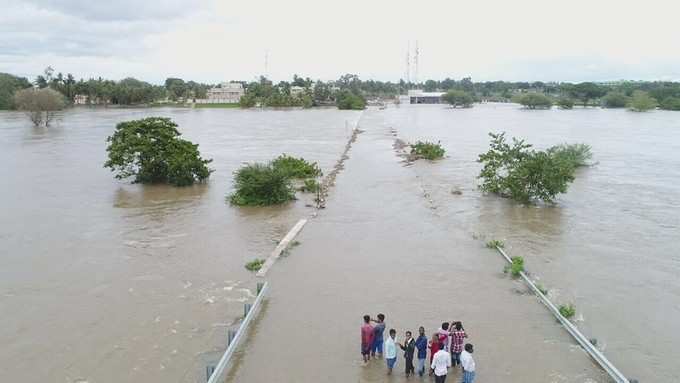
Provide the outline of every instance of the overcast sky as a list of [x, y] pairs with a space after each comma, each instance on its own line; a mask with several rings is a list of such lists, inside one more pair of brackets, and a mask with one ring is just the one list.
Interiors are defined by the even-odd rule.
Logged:
[[50, 64], [57, 72], [72, 73], [78, 78], [96, 76], [119, 79], [130, 76], [156, 83], [175, 77], [213, 83], [228, 80], [251, 80], [265, 72], [265, 53], [268, 52], [268, 74], [275, 80], [289, 79], [294, 73], [322, 80], [337, 79], [342, 73], [357, 73], [362, 78], [397, 81], [405, 77], [407, 48], [410, 43], [412, 59], [416, 41], [419, 46], [418, 80], [471, 77], [475, 80], [577, 81], [630, 79], [653, 80], [680, 80], [680, 7], [670, 0], [572, 0], [568, 1], [532, 0], [441, 1], [323, 0], [216, 1], [208, 0], [0, 0], [0, 71], [33, 78]]

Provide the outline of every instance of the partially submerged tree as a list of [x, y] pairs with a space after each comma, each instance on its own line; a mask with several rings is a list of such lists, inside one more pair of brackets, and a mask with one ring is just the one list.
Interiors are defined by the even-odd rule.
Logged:
[[529, 203], [534, 200], [540, 200], [553, 203], [557, 194], [566, 192], [569, 183], [573, 182], [575, 168], [572, 163], [552, 154], [548, 151], [539, 151], [531, 150], [532, 145], [528, 144], [523, 140], [512, 139], [512, 144], [507, 143], [505, 139], [505, 133], [497, 134], [490, 133], [491, 141], [489, 151], [479, 155], [478, 162], [483, 163], [483, 168], [479, 176], [483, 181], [479, 188], [484, 191], [508, 197], [523, 203]]
[[49, 126], [50, 122], [55, 118], [56, 112], [63, 109], [65, 105], [64, 97], [58, 92], [49, 88], [38, 89], [30, 88], [17, 91], [14, 96], [14, 104], [17, 109], [25, 112], [36, 127], [42, 125]]
[[666, 110], [671, 110], [676, 111], [680, 110], [680, 97], [666, 97], [660, 104], [660, 108]]
[[231, 204], [239, 206], [264, 206], [284, 203], [295, 199], [295, 192], [290, 179], [284, 171], [269, 164], [248, 164], [236, 171], [234, 180], [235, 192], [228, 197]]
[[658, 104], [657, 101], [646, 92], [642, 91], [634, 91], [628, 106], [630, 110], [638, 112], [642, 112], [650, 110], [656, 108]]
[[530, 93], [525, 93], [516, 97], [514, 101], [524, 106], [529, 109], [548, 109], [552, 106], [552, 102], [550, 98], [542, 94], [533, 92], [528, 92]]
[[602, 99], [602, 106], [606, 108], [622, 108], [626, 106], [628, 102], [628, 97], [623, 93], [619, 91], [609, 91]]
[[122, 179], [134, 176], [134, 182], [143, 183], [166, 183], [178, 186], [184, 186], [203, 181], [207, 179], [212, 171], [206, 165], [212, 161], [201, 158], [198, 145], [180, 138], [180, 134], [175, 123], [168, 118], [156, 117], [150, 117], [145, 119], [122, 122], [117, 125], [115, 133], [107, 139], [108, 145], [107, 149], [109, 159], [104, 166], [117, 173], [115, 178]]
[[340, 90], [336, 95], [336, 104], [338, 109], [353, 110], [361, 110], [365, 109], [366, 105], [366, 101], [364, 97], [359, 94], [354, 92], [350, 90]]
[[462, 90], [450, 90], [442, 96], [444, 100], [455, 108], [458, 106], [465, 108], [471, 107], [475, 99], [468, 93]]
[[557, 105], [562, 109], [573, 109], [574, 103], [574, 101], [570, 98], [566, 97], [562, 97], [557, 100]]

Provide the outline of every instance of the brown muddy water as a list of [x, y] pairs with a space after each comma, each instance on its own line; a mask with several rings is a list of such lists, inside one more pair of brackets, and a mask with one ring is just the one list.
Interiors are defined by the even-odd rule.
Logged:
[[[242, 302], [252, 301], [256, 280], [242, 265], [254, 258], [267, 256], [277, 242], [299, 218], [312, 212], [303, 199], [276, 209], [235, 209], [224, 201], [232, 186], [232, 172], [244, 162], [269, 160], [282, 152], [315, 160], [328, 173], [341, 154], [360, 114], [331, 109], [266, 111], [161, 109], [75, 109], [65, 112], [53, 127], [40, 129], [32, 127], [21, 113], [0, 112], [0, 273], [0, 382], [204, 382], [206, 361], [219, 357], [226, 344], [226, 327], [242, 314]], [[104, 169], [106, 137], [112, 133], [117, 122], [151, 115], [172, 116], [185, 137], [199, 144], [204, 157], [212, 158], [215, 171], [207, 184], [184, 188], [136, 185], [114, 179], [108, 169]]]
[[[489, 104], [470, 109], [454, 110], [437, 106], [394, 108], [386, 112], [386, 123], [405, 141], [420, 139], [441, 140], [449, 158], [433, 164], [419, 162], [411, 167], [420, 185], [450, 230], [463, 230], [473, 237], [504, 239], [510, 255], [523, 255], [527, 269], [549, 290], [552, 300], [559, 303], [573, 302], [577, 309], [577, 324], [588, 337], [594, 337], [611, 361], [629, 377], [645, 382], [680, 382], [680, 368], [674, 361], [680, 352], [680, 113], [661, 111], [637, 113], [622, 110], [585, 109], [537, 111], [522, 110], [515, 105]], [[561, 195], [556, 206], [524, 207], [493, 196], [485, 196], [475, 189], [480, 166], [475, 161], [477, 155], [487, 149], [490, 131], [523, 138], [541, 149], [564, 142], [583, 142], [592, 146], [594, 166], [580, 169], [567, 194]], [[451, 193], [460, 190], [461, 196]]]
[[[482, 246], [486, 239], [503, 238], [510, 254], [524, 256], [527, 269], [549, 290], [554, 302], [576, 304], [578, 325], [626, 375], [644, 382], [680, 382], [680, 369], [674, 361], [680, 353], [680, 234], [680, 115], [670, 112], [631, 113], [626, 111], [591, 109], [525, 111], [514, 105], [486, 104], [462, 110], [420, 105], [366, 111], [358, 124], [362, 129], [320, 215], [308, 223], [300, 237], [301, 245], [270, 272], [271, 297], [244, 346], [232, 382], [385, 381], [383, 364], [362, 367], [359, 361], [358, 330], [362, 313], [388, 312], [388, 325], [401, 331], [424, 325], [429, 335], [442, 320], [462, 319], [476, 344], [479, 382], [606, 382], [597, 369], [522, 285], [502, 274], [502, 258]], [[282, 152], [317, 160], [327, 174], [340, 156], [360, 113], [331, 110], [259, 111], [223, 110], [74, 110], [65, 113], [55, 128], [33, 129], [19, 113], [0, 113], [0, 240], [3, 246], [0, 255], [0, 381], [179, 382], [203, 381], [205, 362], [224, 349], [226, 326], [241, 314], [242, 302], [251, 299], [255, 281], [242, 264], [267, 254], [297, 219], [313, 212], [301, 201], [277, 209], [233, 209], [223, 199], [231, 188], [231, 173], [244, 161], [267, 160]], [[477, 191], [477, 155], [488, 148], [488, 131], [506, 131], [542, 148], [564, 142], [584, 142], [592, 145], [596, 165], [579, 170], [575, 182], [555, 206], [524, 207]], [[174, 117], [186, 137], [197, 142], [216, 170], [208, 184], [187, 188], [131, 185], [115, 179], [103, 166], [105, 139], [118, 121], [158, 114]], [[405, 167], [393, 149], [394, 140], [441, 139], [449, 157], [435, 163], [421, 162]]]

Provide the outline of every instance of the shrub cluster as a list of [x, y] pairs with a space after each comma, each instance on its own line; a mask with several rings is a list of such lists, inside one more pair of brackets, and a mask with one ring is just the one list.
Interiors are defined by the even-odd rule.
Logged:
[[511, 262], [512, 262], [507, 269], [508, 269], [513, 277], [519, 277], [522, 271], [523, 273], [524, 269], [524, 262], [523, 257], [517, 256], [515, 256], [511, 258]]
[[562, 316], [568, 319], [572, 318], [575, 315], [576, 311], [575, 306], [574, 308], [573, 304], [570, 304], [566, 305], [560, 305], [559, 307], [559, 311]]
[[564, 161], [570, 164], [574, 167], [578, 167], [587, 166], [592, 156], [591, 148], [589, 145], [581, 143], [577, 144], [565, 144], [557, 145], [548, 149], [548, 153], [558, 160]]
[[264, 259], [256, 259], [247, 263], [246, 262], [245, 268], [250, 271], [256, 271], [260, 270], [263, 265], [265, 261]]
[[280, 170], [290, 178], [296, 178], [300, 179], [304, 178], [315, 177], [321, 174], [321, 170], [316, 163], [311, 163], [301, 158], [297, 158], [283, 154], [272, 161], [272, 166]]
[[529, 92], [530, 93], [525, 93], [515, 97], [513, 101], [518, 103], [524, 106], [529, 109], [549, 109], [552, 105], [552, 100], [548, 97], [541, 93]]
[[572, 109], [574, 105], [574, 103], [573, 99], [566, 97], [562, 97], [557, 100], [557, 105], [562, 109]]
[[513, 139], [512, 145], [505, 141], [505, 133], [497, 134], [490, 133], [491, 142], [489, 151], [479, 155], [478, 162], [483, 163], [483, 168], [478, 178], [483, 179], [483, 183], [478, 187], [483, 191], [509, 197], [523, 203], [529, 203], [533, 200], [537, 199], [552, 203], [557, 194], [566, 192], [569, 183], [573, 182], [575, 166], [573, 162], [566, 160], [567, 154], [572, 155], [571, 149], [566, 151], [553, 148], [553, 152], [531, 150], [532, 145], [526, 143], [522, 140]]
[[419, 159], [423, 158], [429, 160], [434, 160], [442, 158], [445, 154], [445, 150], [440, 143], [435, 143], [427, 141], [417, 141], [415, 144], [411, 145], [411, 157], [414, 159]]
[[361, 95], [353, 92], [349, 90], [342, 90], [337, 93], [336, 98], [336, 104], [338, 109], [349, 110], [363, 110], [366, 106], [366, 102], [365, 98]]
[[486, 247], [490, 249], [503, 248], [504, 248], [504, 243], [502, 240], [498, 240], [494, 239], [495, 240], [491, 240], [486, 243]]
[[229, 198], [231, 204], [239, 206], [263, 206], [281, 204], [295, 199], [295, 190], [292, 183], [292, 179], [305, 179], [301, 191], [314, 192], [320, 187], [313, 177], [321, 175], [321, 171], [316, 163], [311, 163], [301, 158], [296, 158], [284, 154], [267, 164], [248, 164], [236, 171], [234, 180], [235, 191]]
[[474, 97], [468, 93], [462, 90], [455, 90], [450, 90], [442, 96], [444, 100], [455, 108], [459, 106], [465, 108], [472, 107], [474, 101]]

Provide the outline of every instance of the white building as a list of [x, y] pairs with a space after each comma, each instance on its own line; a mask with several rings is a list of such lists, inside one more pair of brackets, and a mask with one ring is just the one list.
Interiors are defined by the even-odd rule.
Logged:
[[246, 93], [241, 83], [233, 82], [226, 82], [221, 84], [217, 87], [214, 87], [208, 90], [206, 99], [196, 99], [195, 103], [239, 103], [240, 99]]
[[412, 104], [438, 104], [443, 102], [442, 96], [446, 93], [444, 92], [425, 92], [420, 89], [411, 89], [413, 90], [408, 90], [408, 94], [405, 96], [399, 96], [399, 100], [401, 103]]
[[294, 97], [300, 96], [304, 94], [305, 88], [300, 86], [291, 86], [290, 89], [290, 95]]

